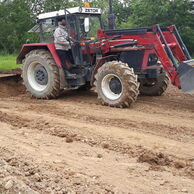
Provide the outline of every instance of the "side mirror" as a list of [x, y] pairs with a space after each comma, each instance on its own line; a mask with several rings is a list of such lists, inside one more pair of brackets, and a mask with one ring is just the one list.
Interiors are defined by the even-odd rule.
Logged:
[[84, 19], [84, 29], [86, 33], [90, 31], [90, 22], [88, 17]]

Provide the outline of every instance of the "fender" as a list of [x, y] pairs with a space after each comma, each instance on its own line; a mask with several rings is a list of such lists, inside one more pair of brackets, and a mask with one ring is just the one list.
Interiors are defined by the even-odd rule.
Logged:
[[37, 49], [42, 49], [49, 50], [51, 54], [52, 55], [55, 62], [59, 69], [60, 83], [60, 88], [63, 89], [66, 87], [67, 87], [67, 83], [66, 83], [64, 70], [63, 70], [61, 62], [59, 57], [56, 51], [55, 47], [53, 43], [36, 43], [34, 44], [25, 44], [23, 45], [19, 54], [16, 61], [17, 64], [22, 64], [22, 62], [27, 54], [31, 51]]
[[54, 43], [35, 43], [33, 44], [24, 44], [21, 49], [16, 61], [17, 64], [22, 64], [22, 62], [26, 55], [27, 54], [31, 51], [37, 49], [42, 49], [49, 50], [58, 67], [62, 67], [60, 59], [57, 53], [55, 48]]

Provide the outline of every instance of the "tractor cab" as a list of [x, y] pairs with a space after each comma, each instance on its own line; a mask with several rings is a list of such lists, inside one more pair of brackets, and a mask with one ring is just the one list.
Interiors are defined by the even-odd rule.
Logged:
[[102, 12], [102, 9], [97, 8], [83, 7], [74, 7], [76, 8], [71, 8], [42, 14], [38, 15], [37, 20], [37, 24], [28, 32], [35, 32], [40, 34], [40, 43], [54, 43], [54, 38], [53, 36], [54, 32], [58, 25], [59, 20], [64, 19], [66, 19], [67, 23], [67, 27], [68, 35], [71, 40], [71, 51], [73, 60], [70, 61], [72, 61], [74, 66], [82, 66], [82, 65], [86, 66], [91, 64], [91, 62], [89, 56], [85, 55], [84, 56], [83, 48], [82, 50], [80, 42], [85, 42], [91, 40], [95, 40], [97, 37], [97, 33], [98, 29], [102, 29], [103, 28], [101, 16]]

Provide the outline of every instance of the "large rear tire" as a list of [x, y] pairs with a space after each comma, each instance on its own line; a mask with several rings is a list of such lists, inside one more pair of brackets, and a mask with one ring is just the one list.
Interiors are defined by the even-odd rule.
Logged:
[[161, 96], [166, 90], [169, 84], [169, 79], [166, 74], [167, 73], [161, 73], [161, 74], [158, 79], [158, 80], [155, 81], [142, 84], [140, 84], [140, 93], [141, 95], [152, 96]]
[[23, 62], [23, 68], [22, 75], [25, 87], [34, 97], [42, 99], [47, 99], [56, 98], [60, 93], [60, 83], [59, 70], [52, 56], [49, 51], [41, 49], [37, 49], [39, 50], [33, 50], [27, 54]]
[[108, 106], [121, 108], [128, 107], [134, 102], [135, 102], [139, 93], [139, 84], [137, 80], [137, 76], [134, 74], [133, 69], [129, 68], [127, 64], [117, 61], [106, 62], [102, 67], [99, 68], [97, 73], [95, 76], [95, 80], [94, 84], [96, 93], [97, 91], [98, 97], [103, 105], [108, 105]]

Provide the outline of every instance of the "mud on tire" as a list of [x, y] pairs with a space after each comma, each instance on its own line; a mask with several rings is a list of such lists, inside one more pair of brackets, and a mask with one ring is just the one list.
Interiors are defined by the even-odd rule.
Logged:
[[134, 74], [133, 69], [129, 68], [127, 64], [117, 61], [106, 62], [102, 67], [99, 68], [97, 73], [95, 76], [95, 80], [94, 84], [96, 93], [97, 91], [98, 97], [103, 105], [107, 105], [109, 106], [121, 108], [128, 107], [134, 102], [135, 102], [139, 93], [139, 84], [137, 80], [137, 76]]
[[155, 81], [151, 84], [140, 84], [140, 93], [141, 95], [154, 96], [161, 96], [166, 90], [169, 84], [169, 79], [166, 74], [167, 73], [161, 73], [161, 74], [158, 79], [159, 80]]
[[57, 66], [52, 56], [49, 51], [41, 49], [37, 49], [39, 50], [33, 50], [26, 55], [23, 64], [22, 79], [23, 77], [24, 84], [28, 92], [30, 92], [34, 97], [43, 99], [47, 99], [56, 98], [60, 93], [60, 82], [59, 71]]

